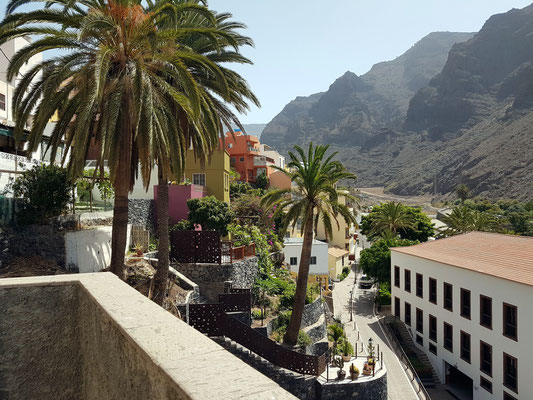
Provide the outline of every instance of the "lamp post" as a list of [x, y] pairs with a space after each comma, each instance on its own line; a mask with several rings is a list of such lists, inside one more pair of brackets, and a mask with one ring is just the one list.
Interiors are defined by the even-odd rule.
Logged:
[[353, 290], [351, 290], [350, 293], [350, 322], [353, 321]]

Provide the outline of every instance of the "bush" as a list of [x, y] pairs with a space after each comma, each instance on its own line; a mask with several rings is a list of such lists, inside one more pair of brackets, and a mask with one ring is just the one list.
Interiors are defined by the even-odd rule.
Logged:
[[347, 276], [349, 274], [350, 270], [351, 269], [347, 266], [345, 266], [344, 268], [343, 266], [342, 273], [343, 275]]
[[311, 339], [307, 333], [302, 330], [300, 330], [298, 334], [297, 344], [302, 347], [304, 347], [308, 346], [312, 343]]
[[189, 209], [189, 213], [188, 220], [194, 224], [201, 225], [203, 230], [213, 230], [219, 232], [221, 236], [226, 236], [228, 233], [227, 227], [232, 221], [234, 217], [233, 213], [230, 209], [228, 204], [215, 198], [214, 196], [209, 196], [202, 198], [190, 199], [186, 202]]
[[24, 224], [30, 224], [40, 222], [49, 218], [59, 216], [67, 210], [69, 202], [71, 202], [74, 185], [69, 179], [66, 169], [53, 165], [46, 166], [40, 165], [26, 171], [16, 179], [12, 186], [14, 196], [23, 198], [17, 218], [19, 223]]
[[[257, 320], [261, 320], [262, 318], [262, 314], [261, 310], [252, 310], [251, 315], [252, 319]], [[268, 315], [268, 310], [265, 309], [264, 316], [263, 318], [266, 318]]]
[[379, 292], [375, 300], [375, 302], [379, 305], [390, 305], [391, 303], [390, 283], [382, 283], [384, 284], [380, 284]]
[[188, 230], [193, 230], [194, 228], [194, 226], [192, 222], [188, 220], [184, 219], [181, 220], [170, 228], [171, 231], [175, 230], [179, 231]]

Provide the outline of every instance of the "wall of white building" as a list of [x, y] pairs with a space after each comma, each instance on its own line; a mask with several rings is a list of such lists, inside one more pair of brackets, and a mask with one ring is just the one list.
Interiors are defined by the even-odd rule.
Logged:
[[[444, 360], [474, 380], [474, 400], [502, 399], [504, 390], [515, 398], [526, 399], [533, 399], [533, 381], [530, 374], [533, 369], [533, 353], [531, 349], [531, 339], [533, 335], [533, 319], [530, 312], [533, 296], [533, 287], [469, 270], [448, 265], [393, 251], [391, 256], [392, 296], [393, 316], [395, 312], [395, 297], [400, 298], [400, 318], [405, 321], [405, 301], [411, 304], [411, 330], [414, 342], [417, 334], [423, 336], [423, 346], [416, 344], [426, 352], [443, 384], [445, 379]], [[518, 359], [518, 389], [520, 396], [503, 386], [503, 356], [504, 352]], [[518, 328], [518, 342], [503, 336], [503, 302], [519, 307], [517, 314]], [[492, 330], [480, 325], [480, 295], [492, 297]], [[492, 378], [480, 371], [480, 341], [490, 344], [492, 348]], [[471, 320], [460, 316], [460, 288], [471, 290]], [[471, 362], [467, 363], [460, 356], [460, 334], [461, 330], [471, 335]], [[429, 314], [437, 317], [437, 342], [431, 342], [437, 345], [437, 357], [429, 351]], [[443, 308], [443, 282], [453, 284], [453, 312]], [[443, 347], [443, 321], [453, 326], [453, 353]], [[437, 279], [437, 305], [429, 302], [429, 277]], [[416, 307], [423, 311], [424, 330], [423, 334], [416, 332]], [[423, 298], [416, 297], [416, 273], [423, 274]], [[407, 267], [411, 272], [411, 293], [405, 292], [404, 271]], [[492, 383], [493, 391], [492, 395], [480, 386], [480, 375]], [[394, 265], [400, 266], [400, 288], [394, 286]]]
[[[309, 273], [312, 275], [323, 275], [328, 274], [328, 247], [327, 243], [316, 240], [313, 240], [311, 255], [317, 258], [317, 263], [313, 265], [310, 265], [310, 269]], [[290, 265], [290, 257], [297, 257], [297, 265], [291, 265], [291, 272], [297, 273], [303, 244], [303, 238], [286, 238], [284, 242], [284, 247], [283, 251], [285, 256], [285, 262]]]
[[272, 158], [274, 161], [274, 165], [280, 168], [285, 168], [285, 157], [281, 155], [275, 150], [269, 146], [264, 144], [260, 144], [260, 154], [264, 156]]

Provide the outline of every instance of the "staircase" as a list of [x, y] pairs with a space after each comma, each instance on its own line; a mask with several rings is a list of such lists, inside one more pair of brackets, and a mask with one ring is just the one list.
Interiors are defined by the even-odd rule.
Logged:
[[401, 337], [402, 342], [402, 347], [407, 347], [413, 351], [416, 355], [421, 363], [427, 368], [431, 371], [431, 378], [426, 377], [420, 378], [422, 383], [425, 387], [433, 387], [437, 384], [440, 384], [440, 380], [434, 369], [432, 364], [427, 355], [424, 351], [419, 349], [414, 342], [412, 337], [408, 329], [404, 323], [395, 319], [394, 325], [397, 334]]
[[314, 398], [316, 377], [308, 375], [302, 375], [281, 367], [277, 366], [228, 338], [223, 336], [219, 336], [210, 338], [223, 347], [228, 351], [269, 378], [294, 395], [300, 398]]

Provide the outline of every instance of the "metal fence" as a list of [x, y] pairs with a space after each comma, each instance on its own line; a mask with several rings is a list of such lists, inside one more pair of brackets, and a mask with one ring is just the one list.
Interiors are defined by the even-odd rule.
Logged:
[[416, 392], [419, 399], [422, 400], [432, 400], [422, 383], [419, 377], [400, 344], [398, 342], [390, 327], [388, 322], [383, 321], [389, 317], [381, 318], [378, 317], [378, 322], [382, 329], [399, 361]]

